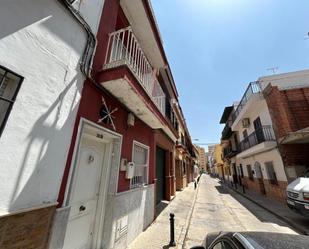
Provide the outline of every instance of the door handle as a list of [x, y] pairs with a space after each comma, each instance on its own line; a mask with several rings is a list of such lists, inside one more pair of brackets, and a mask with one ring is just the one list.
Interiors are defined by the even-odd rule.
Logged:
[[82, 212], [80, 211], [85, 211], [86, 209], [86, 207], [82, 205], [79, 207], [79, 211]]

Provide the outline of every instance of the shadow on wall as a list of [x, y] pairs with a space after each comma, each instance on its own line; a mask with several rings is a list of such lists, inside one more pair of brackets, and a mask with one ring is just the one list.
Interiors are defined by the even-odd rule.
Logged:
[[[47, 110], [33, 122], [31, 130], [26, 139], [24, 155], [19, 158], [16, 154], [16, 160], [21, 160], [14, 176], [15, 184], [11, 189], [8, 207], [9, 211], [28, 207], [28, 203], [35, 204], [49, 203], [56, 200], [64, 168], [72, 134], [80, 95], [84, 79], [79, 73], [79, 60], [85, 45], [86, 37], [82, 28], [71, 16], [65, 8], [56, 0], [5, 0], [1, 3], [0, 12], [0, 55], [7, 55], [9, 50], [13, 55], [7, 58], [1, 58], [8, 66], [24, 76], [25, 80], [21, 88], [20, 95], [27, 87], [27, 95], [22, 96], [32, 100], [30, 101], [39, 107], [36, 108], [40, 111]], [[39, 90], [48, 91], [53, 100], [42, 99], [38, 96]], [[41, 83], [29, 94], [29, 88], [36, 85], [33, 82]], [[16, 43], [18, 47], [18, 55], [12, 48]], [[28, 112], [33, 120], [36, 114]], [[23, 120], [13, 120], [22, 124]], [[61, 73], [55, 69], [62, 69]], [[26, 103], [23, 107], [27, 108]]]
[[[68, 91], [75, 85], [79, 83], [75, 76], [72, 80], [59, 95], [58, 99], [48, 109], [35, 123], [27, 138], [29, 140], [16, 181], [15, 187], [12, 193], [9, 210], [14, 210], [21, 208], [32, 199], [37, 199], [38, 194], [40, 201], [50, 202], [50, 193], [57, 194], [60, 183], [64, 165], [56, 165], [60, 162], [65, 163], [68, 149], [60, 146], [66, 144], [67, 134], [72, 134], [75, 119], [71, 120], [67, 117], [60, 129], [59, 120], [60, 122], [61, 114], [64, 105], [68, 103], [63, 101]], [[78, 106], [75, 104], [79, 94], [80, 87], [75, 86], [76, 90], [68, 111], [66, 110], [69, 114], [76, 113]], [[35, 165], [35, 167], [32, 171], [32, 175], [25, 181], [23, 178], [27, 172], [26, 171], [31, 165]], [[59, 180], [58, 184], [54, 184], [56, 180]], [[51, 189], [50, 186], [53, 186], [57, 189]], [[52, 118], [52, 122], [48, 121]], [[22, 182], [26, 182], [23, 186]]]
[[[0, 15], [1, 30], [0, 31], [0, 40], [33, 25], [39, 25], [46, 28], [48, 32], [52, 33], [79, 53], [84, 49], [84, 40], [81, 48], [80, 43], [76, 37], [76, 33], [84, 33], [84, 32], [80, 25], [75, 21], [64, 7], [56, 0], [26, 0], [22, 1], [16, 0], [5, 0], [1, 2]], [[44, 39], [44, 32], [42, 36]]]

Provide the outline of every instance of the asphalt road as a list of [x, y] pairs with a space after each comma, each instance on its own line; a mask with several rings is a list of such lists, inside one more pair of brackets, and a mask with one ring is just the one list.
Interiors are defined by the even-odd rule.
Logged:
[[291, 227], [270, 213], [253, 203], [249, 200], [223, 186], [215, 179], [207, 175], [203, 175], [201, 179], [196, 201], [193, 210], [185, 240], [184, 248], [189, 248], [201, 244], [207, 233], [219, 231], [264, 231], [297, 234]]

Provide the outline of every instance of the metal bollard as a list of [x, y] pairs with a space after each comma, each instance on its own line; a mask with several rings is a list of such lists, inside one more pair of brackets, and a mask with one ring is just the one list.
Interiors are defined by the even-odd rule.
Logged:
[[170, 213], [170, 239], [169, 246], [176, 246], [175, 239], [174, 221], [174, 216], [176, 216], [172, 213]]
[[243, 183], [242, 185], [242, 190], [245, 195], [245, 187]]

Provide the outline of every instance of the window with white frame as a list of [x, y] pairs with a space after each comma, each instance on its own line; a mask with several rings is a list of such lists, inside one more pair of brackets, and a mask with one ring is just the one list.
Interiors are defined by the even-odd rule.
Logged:
[[134, 163], [134, 175], [132, 179], [131, 180], [131, 189], [147, 185], [148, 181], [148, 177], [149, 159], [149, 147], [134, 140], [133, 145], [132, 156], [132, 160]]

